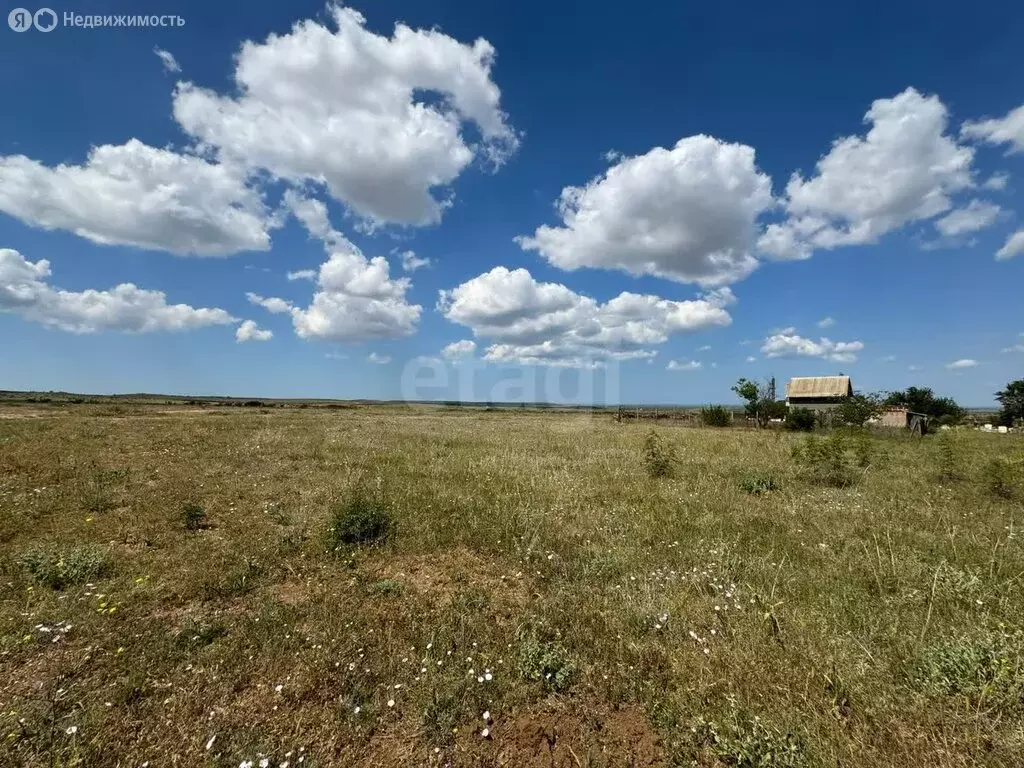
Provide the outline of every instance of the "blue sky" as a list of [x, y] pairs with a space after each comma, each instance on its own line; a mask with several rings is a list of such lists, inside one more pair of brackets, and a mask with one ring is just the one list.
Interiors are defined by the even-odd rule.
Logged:
[[[169, 3], [148, 12], [180, 15], [185, 26], [0, 30], [0, 87], [8, 107], [0, 124], [0, 388], [311, 397], [534, 399], [678, 403], [725, 402], [735, 378], [850, 373], [857, 389], [884, 390], [925, 384], [968, 405], [991, 405], [994, 391], [1024, 374], [1024, 89], [1018, 76], [1024, 9], [1007, 2], [998, 13], [965, 15], [958, 6], [931, 5], [928, 15], [876, 2], [839, 7], [811, 2], [710, 7], [689, 4], [377, 3], [340, 8], [319, 3]], [[114, 16], [137, 12], [137, 3], [97, 2], [54, 11]]]

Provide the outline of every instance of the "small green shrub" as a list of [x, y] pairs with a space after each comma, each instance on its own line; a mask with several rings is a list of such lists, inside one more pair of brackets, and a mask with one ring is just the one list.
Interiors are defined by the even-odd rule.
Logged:
[[780, 482], [773, 473], [767, 472], [756, 472], [745, 475], [741, 480], [740, 485], [741, 489], [747, 493], [753, 495], [759, 495], [778, 490], [782, 487]]
[[694, 730], [698, 746], [711, 753], [722, 764], [739, 768], [803, 768], [812, 764], [800, 738], [791, 732], [787, 732], [766, 723], [757, 716], [751, 716], [733, 708], [722, 722], [698, 718]]
[[656, 432], [652, 429], [645, 438], [644, 446], [643, 461], [647, 474], [653, 478], [665, 477], [671, 474], [673, 465], [676, 459], [674, 448], [672, 444], [668, 443]]
[[975, 704], [1007, 710], [1018, 710], [1024, 707], [1024, 631], [1009, 629], [1001, 623], [998, 629], [938, 643], [925, 649], [915, 667], [913, 676], [922, 690], [930, 695], [963, 696]]
[[937, 440], [937, 474], [939, 482], [946, 483], [953, 483], [963, 479], [962, 462], [959, 447], [949, 431], [942, 431]]
[[333, 549], [349, 545], [371, 544], [388, 538], [393, 533], [393, 521], [391, 513], [381, 504], [368, 498], [362, 494], [358, 494], [333, 510], [330, 517], [328, 529], [328, 540]]
[[790, 408], [787, 412], [785, 418], [784, 423], [786, 430], [795, 431], [810, 432], [814, 430], [817, 422], [815, 412], [809, 409], [803, 408]]
[[994, 457], [986, 464], [983, 470], [983, 482], [987, 490], [994, 496], [1005, 499], [1011, 499], [1015, 496], [1014, 480], [1020, 470], [1015, 470], [1013, 465], [1008, 459], [1001, 457]]
[[570, 686], [577, 672], [577, 665], [567, 650], [558, 641], [541, 639], [536, 628], [528, 627], [520, 631], [519, 640], [519, 670], [524, 679], [541, 683], [546, 687], [556, 692], [565, 690]]
[[189, 503], [184, 506], [181, 513], [183, 525], [187, 531], [197, 531], [206, 527], [206, 513], [203, 507], [197, 504]]
[[367, 591], [372, 595], [387, 597], [400, 595], [404, 592], [405, 586], [403, 583], [392, 579], [385, 579], [373, 583], [369, 586]]
[[83, 583], [106, 576], [112, 569], [112, 564], [106, 552], [94, 547], [79, 547], [66, 551], [51, 549], [34, 548], [23, 554], [18, 561], [21, 568], [34, 581], [55, 590], [61, 590], [68, 586]]
[[264, 568], [256, 561], [246, 557], [243, 562], [229, 571], [223, 578], [207, 581], [204, 585], [204, 591], [207, 599], [227, 599], [240, 597], [249, 593], [255, 589], [264, 573]]
[[794, 447], [792, 455], [805, 477], [814, 484], [836, 487], [844, 487], [854, 484], [859, 476], [848, 452], [847, 440], [840, 432], [834, 432], [824, 439], [810, 434], [802, 444]]
[[727, 427], [731, 425], [732, 419], [730, 411], [722, 406], [712, 405], [701, 409], [701, 420], [704, 425], [715, 427]]

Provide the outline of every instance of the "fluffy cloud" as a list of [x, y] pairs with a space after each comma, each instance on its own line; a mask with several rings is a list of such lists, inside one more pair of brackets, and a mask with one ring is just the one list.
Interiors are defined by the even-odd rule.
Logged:
[[1007, 188], [1009, 181], [1009, 175], [1005, 173], [995, 173], [982, 184], [983, 189], [998, 191], [1004, 190]]
[[245, 320], [236, 331], [236, 341], [240, 343], [252, 341], [269, 341], [273, 336], [272, 331], [260, 329], [254, 321], [250, 320]]
[[290, 313], [293, 309], [292, 303], [279, 298], [267, 298], [251, 292], [247, 292], [246, 296], [248, 301], [253, 304], [262, 307], [271, 313], [278, 314]]
[[329, 259], [320, 266], [316, 276], [316, 289], [309, 307], [302, 309], [280, 298], [267, 298], [254, 294], [246, 294], [250, 301], [276, 313], [290, 313], [296, 333], [303, 338], [350, 342], [407, 336], [414, 332], [423, 308], [407, 303], [406, 294], [411, 284], [408, 278], [391, 279], [388, 261], [382, 257], [366, 258], [358, 248], [330, 226], [326, 207], [323, 202], [286, 194], [285, 203], [312, 235], [324, 243]]
[[975, 360], [971, 359], [960, 359], [947, 364], [946, 368], [955, 370], [960, 369], [964, 369], [976, 367], [979, 363]]
[[971, 171], [974, 150], [961, 146], [947, 134], [948, 112], [937, 96], [924, 96], [911, 87], [893, 98], [874, 101], [864, 118], [871, 126], [865, 136], [849, 136], [836, 140], [830, 151], [817, 162], [816, 175], [807, 179], [795, 172], [786, 187], [787, 221], [769, 226], [758, 242], [760, 252], [776, 258], [808, 258], [816, 248], [829, 249], [840, 246], [874, 243], [885, 234], [914, 221], [927, 220], [944, 213], [952, 207], [951, 194], [972, 186]]
[[703, 366], [702, 362], [692, 360], [690, 361], [682, 361], [672, 360], [666, 365], [667, 370], [678, 371], [689, 371], [701, 369]]
[[173, 55], [169, 52], [158, 47], [154, 47], [154, 52], [160, 59], [165, 71], [171, 73], [177, 73], [181, 71], [181, 68]]
[[120, 146], [105, 145], [92, 149], [84, 165], [58, 165], [52, 169], [21, 155], [0, 157], [0, 210], [35, 227], [67, 230], [97, 243], [125, 245], [186, 255], [217, 256], [245, 250], [268, 250], [270, 245], [269, 231], [270, 225], [260, 194], [246, 185], [244, 176], [226, 165], [210, 163], [199, 157], [157, 149], [133, 139]]
[[603, 304], [574, 292], [562, 284], [537, 282], [527, 270], [496, 267], [450, 290], [441, 292], [437, 308], [447, 319], [471, 329], [476, 337], [492, 341], [482, 356], [489, 361], [566, 366], [585, 366], [599, 364], [605, 360], [651, 357], [656, 353], [649, 347], [665, 342], [672, 334], [731, 324], [731, 318], [724, 307], [736, 301], [728, 289], [718, 289], [697, 300], [672, 301], [649, 295], [623, 293]]
[[967, 138], [977, 139], [993, 144], [1010, 144], [1010, 153], [1024, 152], [1024, 105], [1012, 110], [1002, 118], [965, 122], [961, 129], [961, 135]]
[[1024, 252], [1024, 228], [1010, 235], [1003, 247], [996, 253], [996, 260], [1006, 260]]
[[826, 317], [819, 321], [818, 321], [817, 325], [819, 328], [824, 329], [831, 327], [836, 323], [835, 319], [831, 317]]
[[432, 265], [432, 260], [427, 257], [418, 257], [412, 250], [407, 250], [401, 253], [401, 263], [403, 271], [409, 273], [413, 272], [421, 268]]
[[751, 252], [755, 240], [757, 216], [772, 205], [771, 179], [756, 168], [754, 150], [748, 146], [723, 142], [703, 134], [681, 139], [672, 149], [655, 148], [643, 155], [623, 159], [584, 186], [563, 188], [557, 207], [564, 226], [540, 226], [533, 235], [516, 239], [523, 248], [540, 252], [551, 264], [570, 271], [582, 267], [619, 269], [634, 275], [648, 274], [707, 286], [724, 284], [742, 279], [758, 266]]
[[817, 341], [791, 333], [778, 333], [768, 337], [761, 348], [761, 352], [768, 358], [782, 357], [815, 357], [838, 362], [856, 362], [857, 354], [864, 349], [864, 345], [861, 341], [843, 342], [834, 342], [825, 337]]
[[999, 206], [988, 202], [973, 199], [966, 207], [952, 211], [935, 222], [936, 229], [944, 236], [949, 237], [976, 232], [989, 226], [995, 222], [1001, 210]]
[[192, 330], [208, 326], [233, 324], [238, 321], [222, 309], [196, 308], [183, 304], [168, 305], [164, 292], [141, 289], [130, 283], [120, 284], [109, 290], [67, 291], [52, 287], [47, 281], [51, 274], [49, 261], [29, 262], [18, 251], [0, 248], [0, 312], [14, 313], [34, 322], [73, 333], [91, 333], [109, 330], [136, 333]]
[[[432, 193], [453, 181], [476, 156], [492, 164], [501, 163], [519, 142], [500, 107], [500, 91], [491, 78], [495, 50], [485, 39], [466, 45], [436, 30], [414, 30], [399, 23], [390, 38], [366, 31], [364, 17], [353, 9], [332, 6], [329, 10], [334, 29], [311, 20], [298, 22], [287, 35], [270, 35], [263, 43], [245, 42], [237, 56], [234, 77], [238, 96], [222, 95], [188, 83], [179, 84], [174, 96], [174, 117], [185, 130], [224, 158], [268, 171], [276, 177], [296, 182], [309, 180], [325, 184], [330, 193], [370, 223], [428, 224], [438, 221], [450, 200]], [[468, 143], [462, 127], [472, 123], [481, 140]]]
[[367, 361], [373, 364], [384, 365], [391, 362], [391, 357], [386, 355], [382, 355], [372, 351], [367, 357]]
[[448, 344], [443, 348], [441, 353], [442, 357], [450, 360], [459, 359], [471, 356], [475, 353], [476, 347], [476, 343], [471, 340], [461, 340]]
[[313, 269], [303, 269], [305, 270], [291, 271], [287, 273], [287, 278], [289, 281], [304, 280], [315, 280], [317, 275], [317, 271]]

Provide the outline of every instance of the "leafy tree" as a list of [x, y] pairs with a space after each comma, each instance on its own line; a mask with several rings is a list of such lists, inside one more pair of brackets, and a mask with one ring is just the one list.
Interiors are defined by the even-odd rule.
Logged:
[[1024, 379], [1009, 382], [1004, 389], [996, 393], [996, 399], [1001, 404], [1000, 423], [1006, 426], [1013, 426], [1016, 420], [1024, 419]]
[[771, 418], [785, 418], [786, 404], [773, 399], [771, 386], [767, 383], [759, 384], [754, 381], [741, 377], [731, 389], [735, 393], [743, 400], [746, 401], [745, 410], [748, 416], [755, 418], [759, 427], [765, 427]]
[[884, 409], [883, 396], [872, 393], [857, 393], [843, 400], [835, 410], [835, 417], [839, 422], [853, 426], [863, 426], [868, 420], [877, 416]]
[[958, 424], [963, 418], [966, 412], [950, 397], [936, 397], [932, 389], [928, 388], [910, 387], [906, 390], [893, 392], [888, 395], [884, 402], [884, 406], [902, 406], [913, 412], [924, 414], [941, 424]]

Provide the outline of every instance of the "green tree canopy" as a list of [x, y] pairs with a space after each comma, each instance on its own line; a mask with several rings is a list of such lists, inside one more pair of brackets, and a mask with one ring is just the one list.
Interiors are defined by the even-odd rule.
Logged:
[[1001, 404], [1000, 423], [1007, 426], [1013, 426], [1016, 421], [1024, 418], [1024, 379], [1009, 382], [1004, 389], [996, 393], [996, 399]]
[[960, 423], [966, 412], [950, 397], [936, 397], [931, 388], [910, 387], [906, 390], [889, 393], [884, 402], [884, 406], [902, 406], [913, 412], [924, 414], [941, 423], [950, 424]]

